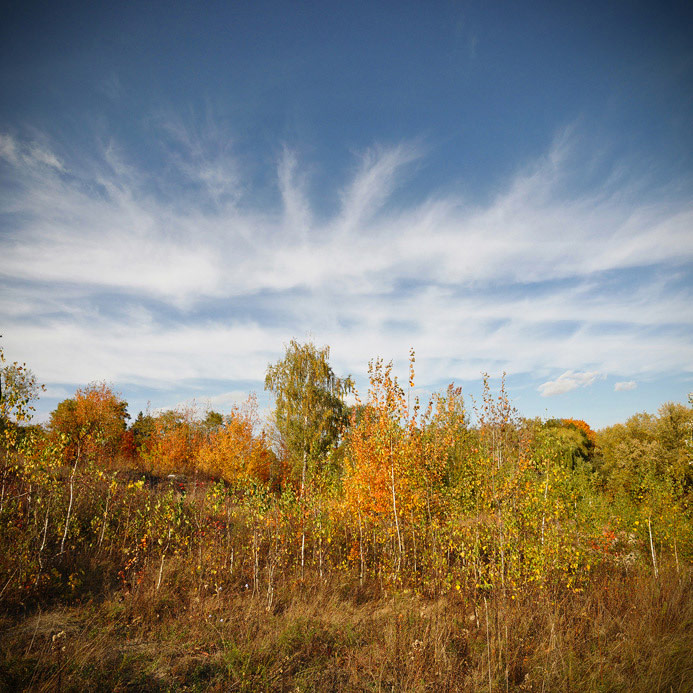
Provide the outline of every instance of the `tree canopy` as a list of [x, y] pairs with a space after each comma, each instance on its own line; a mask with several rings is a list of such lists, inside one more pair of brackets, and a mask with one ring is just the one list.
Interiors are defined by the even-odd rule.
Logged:
[[342, 431], [348, 420], [348, 410], [344, 398], [354, 387], [350, 377], [340, 378], [335, 375], [329, 363], [329, 347], [318, 348], [311, 342], [301, 344], [292, 339], [286, 349], [285, 357], [273, 365], [269, 365], [266, 374], [265, 389], [275, 394], [275, 422], [296, 481], [300, 479], [300, 487], [304, 490], [309, 476], [325, 459], [329, 450], [337, 446]]
[[69, 460], [86, 453], [93, 457], [100, 456], [113, 457], [120, 449], [126, 428], [126, 422], [130, 417], [127, 411], [127, 403], [105, 383], [95, 383], [77, 390], [73, 398], [63, 400], [50, 415], [49, 428], [53, 435], [61, 436], [66, 444], [66, 455]]
[[38, 383], [35, 376], [31, 370], [27, 368], [26, 363], [15, 362], [7, 364], [2, 347], [0, 347], [0, 423], [3, 427], [9, 423], [24, 423], [31, 420], [34, 409], [32, 402], [38, 398], [41, 391], [46, 389]]

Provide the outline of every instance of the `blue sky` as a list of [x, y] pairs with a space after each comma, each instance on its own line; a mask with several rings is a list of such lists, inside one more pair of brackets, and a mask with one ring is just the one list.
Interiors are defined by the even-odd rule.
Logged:
[[132, 413], [191, 400], [225, 410], [254, 390], [261, 396], [265, 370], [292, 337], [329, 345], [336, 373], [351, 373], [365, 390], [368, 360], [381, 355], [405, 374], [409, 347], [417, 351], [417, 383], [423, 395], [452, 381], [478, 397], [481, 372], [508, 373], [508, 390], [522, 415], [572, 416], [602, 427], [670, 400], [683, 401], [693, 388], [693, 127], [693, 17], [684, 3], [425, 3], [20, 3], [6, 8], [0, 32], [0, 330], [7, 357], [26, 361], [49, 390], [39, 404], [40, 419], [78, 386], [105, 379], [126, 396]]

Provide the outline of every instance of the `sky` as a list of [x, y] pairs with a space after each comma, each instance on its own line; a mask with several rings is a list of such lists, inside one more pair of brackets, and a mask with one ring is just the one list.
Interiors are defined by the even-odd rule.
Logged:
[[597, 429], [671, 401], [685, 402], [693, 386], [693, 14], [685, 2], [488, 3], [484, 2], [309, 2], [4, 3], [0, 35], [0, 344], [9, 360], [25, 361], [47, 388], [36, 409], [41, 422], [58, 403], [89, 382], [106, 381], [128, 401], [131, 415], [190, 402], [225, 412], [254, 390], [265, 412], [272, 402], [263, 387], [266, 365], [278, 361], [291, 338], [330, 346], [330, 361], [337, 375], [351, 374], [365, 394], [369, 360], [382, 356], [406, 379], [409, 349], [416, 349], [416, 390], [423, 398], [453, 381], [462, 388], [471, 411], [485, 371], [496, 388], [504, 371], [512, 402], [523, 416], [582, 418]]

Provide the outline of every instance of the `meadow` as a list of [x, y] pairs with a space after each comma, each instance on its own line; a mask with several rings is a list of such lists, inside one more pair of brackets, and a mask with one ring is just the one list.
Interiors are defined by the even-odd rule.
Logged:
[[56, 691], [693, 691], [693, 508], [693, 404], [665, 403], [656, 414], [636, 414], [624, 423], [595, 432], [581, 419], [524, 419], [512, 407], [503, 383], [496, 392], [485, 378], [483, 400], [471, 406], [453, 385], [422, 403], [415, 396], [414, 353], [407, 383], [401, 385], [386, 362], [372, 361], [368, 393], [355, 393], [351, 379], [336, 377], [328, 363], [329, 350], [291, 342], [283, 359], [268, 368], [266, 385], [277, 401], [273, 422], [261, 424], [253, 397], [227, 414], [189, 409], [128, 416], [124, 400], [105, 383], [86, 385], [58, 406], [45, 426], [30, 424], [31, 405], [41, 388], [24, 364], [3, 364], [0, 518], [0, 687], [5, 690]]

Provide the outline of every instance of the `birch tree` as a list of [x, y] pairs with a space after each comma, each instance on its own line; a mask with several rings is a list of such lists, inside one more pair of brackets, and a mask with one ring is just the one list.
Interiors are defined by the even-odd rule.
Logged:
[[275, 364], [268, 366], [264, 387], [275, 395], [274, 419], [288, 455], [293, 479], [300, 487], [301, 496], [305, 495], [306, 487], [314, 475], [323, 471], [328, 453], [338, 444], [342, 430], [348, 419], [348, 413], [344, 398], [354, 388], [350, 376], [343, 379], [336, 377], [329, 363], [329, 347], [318, 348], [311, 341], [303, 345], [292, 339], [286, 349], [285, 357]]

